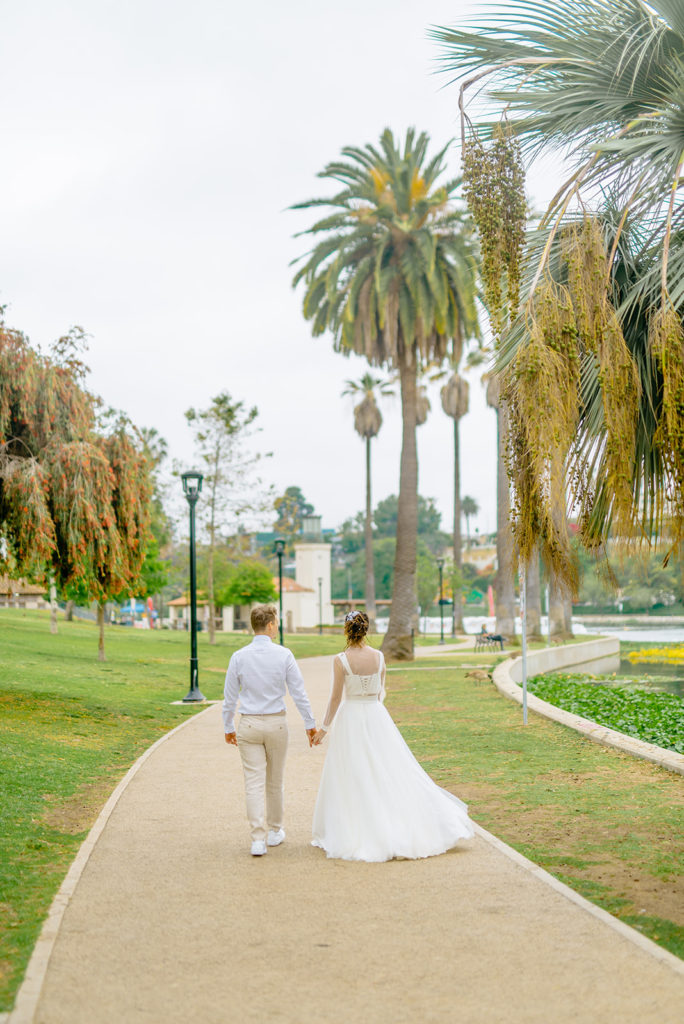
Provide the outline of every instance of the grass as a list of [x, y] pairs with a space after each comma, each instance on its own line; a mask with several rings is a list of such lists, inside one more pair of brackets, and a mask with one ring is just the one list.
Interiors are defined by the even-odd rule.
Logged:
[[[519, 706], [502, 698], [488, 679], [467, 678], [466, 657], [452, 658], [452, 671], [433, 671], [441, 659], [423, 659], [407, 669], [394, 665], [388, 680], [388, 707], [416, 756], [437, 782], [466, 800], [475, 821], [573, 888], [680, 957], [684, 957], [684, 786], [682, 777], [589, 741], [567, 728], [532, 714], [525, 728]], [[467, 655], [467, 665], [483, 664], [487, 659], [475, 657]]]
[[[522, 728], [519, 708], [504, 700], [489, 682], [465, 677], [476, 666], [490, 667], [507, 656], [465, 651], [390, 668], [388, 704], [407, 740], [434, 778], [469, 801], [474, 819], [569, 884], [680, 956], [684, 956], [684, 789], [681, 778], [590, 743], [566, 729], [532, 715], [527, 729]], [[50, 636], [46, 613], [0, 610], [0, 770], [4, 784], [0, 809], [0, 1011], [9, 1009], [49, 905], [85, 835], [119, 778], [151, 743], [198, 709], [170, 704], [188, 692], [188, 634], [164, 631], [152, 633], [117, 627], [107, 628], [107, 662], [97, 663], [97, 632], [91, 623], [61, 623], [58, 636]], [[248, 636], [219, 635], [213, 648], [202, 633], [199, 638], [200, 687], [208, 699], [219, 699], [229, 654], [250, 640]], [[340, 636], [299, 635], [285, 639], [298, 658], [339, 651]]]
[[[60, 623], [58, 636], [51, 636], [46, 613], [0, 610], [0, 767], [3, 799], [0, 803], [0, 1011], [10, 1009], [45, 914], [79, 846], [112, 789], [137, 757], [153, 742], [198, 709], [191, 706], [175, 706], [170, 702], [183, 698], [189, 687], [188, 634], [168, 631], [150, 632], [121, 627], [108, 627], [106, 635], [107, 662], [97, 663], [97, 629], [84, 622]], [[221, 698], [226, 665], [232, 652], [251, 640], [247, 635], [219, 635], [214, 647], [202, 633], [199, 638], [200, 689], [209, 700]], [[298, 658], [339, 651], [340, 636], [287, 636], [286, 641]]]

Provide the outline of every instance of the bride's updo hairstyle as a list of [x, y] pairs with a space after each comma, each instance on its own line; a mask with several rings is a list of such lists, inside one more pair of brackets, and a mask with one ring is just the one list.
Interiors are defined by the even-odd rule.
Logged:
[[364, 640], [368, 632], [370, 621], [367, 615], [363, 612], [356, 610], [348, 613], [345, 619], [344, 630], [347, 643], [347, 647], [360, 645]]

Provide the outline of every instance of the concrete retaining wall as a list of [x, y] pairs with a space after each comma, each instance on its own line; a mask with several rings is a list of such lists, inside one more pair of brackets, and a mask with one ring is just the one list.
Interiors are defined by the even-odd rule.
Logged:
[[[647, 760], [669, 770], [684, 775], [684, 755], [638, 740], [556, 707], [532, 694], [528, 694], [528, 709], [575, 730], [595, 742], [618, 749], [632, 756]], [[529, 652], [527, 658], [527, 678], [548, 672], [568, 670], [574, 672], [586, 671], [593, 674], [615, 671], [619, 663], [619, 640], [610, 637], [559, 647], [553, 647]], [[523, 701], [523, 691], [519, 684], [522, 680], [522, 657], [516, 657], [508, 660], [497, 666], [493, 674], [494, 684], [503, 695], [519, 703]]]

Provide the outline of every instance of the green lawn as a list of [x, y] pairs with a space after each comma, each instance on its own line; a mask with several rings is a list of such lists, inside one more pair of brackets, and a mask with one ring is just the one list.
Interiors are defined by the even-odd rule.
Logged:
[[387, 704], [409, 745], [434, 780], [468, 801], [474, 820], [587, 897], [678, 955], [684, 957], [684, 781], [682, 777], [586, 740], [571, 730], [530, 713], [528, 727], [523, 726], [520, 706], [503, 698], [489, 680], [466, 679], [467, 665], [482, 664], [488, 659], [470, 654], [453, 659], [453, 670], [444, 669], [447, 660], [427, 658], [406, 668], [394, 666], [389, 674]]
[[[465, 678], [473, 666], [491, 666], [506, 656], [466, 652], [390, 667], [388, 704], [409, 743], [435, 779], [466, 798], [477, 821], [582, 892], [674, 951], [684, 956], [684, 787], [681, 778], [595, 745], [564, 728], [531, 715], [527, 730], [521, 726], [520, 709], [500, 696], [490, 682]], [[188, 636], [179, 632], [149, 632], [114, 626], [106, 629], [107, 662], [97, 663], [97, 634], [93, 624], [61, 622], [58, 636], [50, 636], [47, 614], [0, 609], [0, 770], [3, 782], [0, 845], [0, 1011], [9, 1009], [48, 907], [85, 835], [119, 778], [150, 744], [197, 709], [170, 703], [183, 697], [188, 690]], [[250, 640], [248, 636], [219, 635], [213, 648], [203, 633], [199, 638], [200, 688], [209, 699], [220, 699], [229, 654]], [[286, 637], [297, 658], [339, 651], [340, 635]]]
[[[3, 795], [0, 804], [0, 1012], [10, 1008], [43, 918], [79, 846], [115, 784], [146, 747], [198, 709], [170, 703], [185, 696], [189, 687], [189, 645], [187, 633], [165, 631], [151, 632], [111, 626], [106, 631], [107, 662], [97, 662], [97, 633], [93, 624], [60, 622], [58, 636], [51, 636], [46, 612], [0, 611], [0, 771]], [[202, 633], [199, 638], [200, 689], [209, 700], [221, 698], [226, 666], [232, 651], [250, 641], [250, 636], [219, 635], [214, 647]], [[297, 658], [334, 652], [340, 649], [340, 636], [308, 635], [285, 638]]]

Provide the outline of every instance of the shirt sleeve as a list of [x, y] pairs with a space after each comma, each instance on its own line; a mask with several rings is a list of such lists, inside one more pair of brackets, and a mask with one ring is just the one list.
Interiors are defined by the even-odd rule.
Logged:
[[239, 694], [239, 680], [236, 655], [233, 655], [230, 660], [226, 676], [224, 688], [224, 696], [222, 710], [224, 729], [224, 734], [235, 732], [234, 716], [236, 711]]
[[286, 683], [290, 694], [304, 722], [306, 730], [315, 728], [315, 721], [312, 710], [305, 688], [304, 679], [293, 655], [289, 650], [286, 665]]

